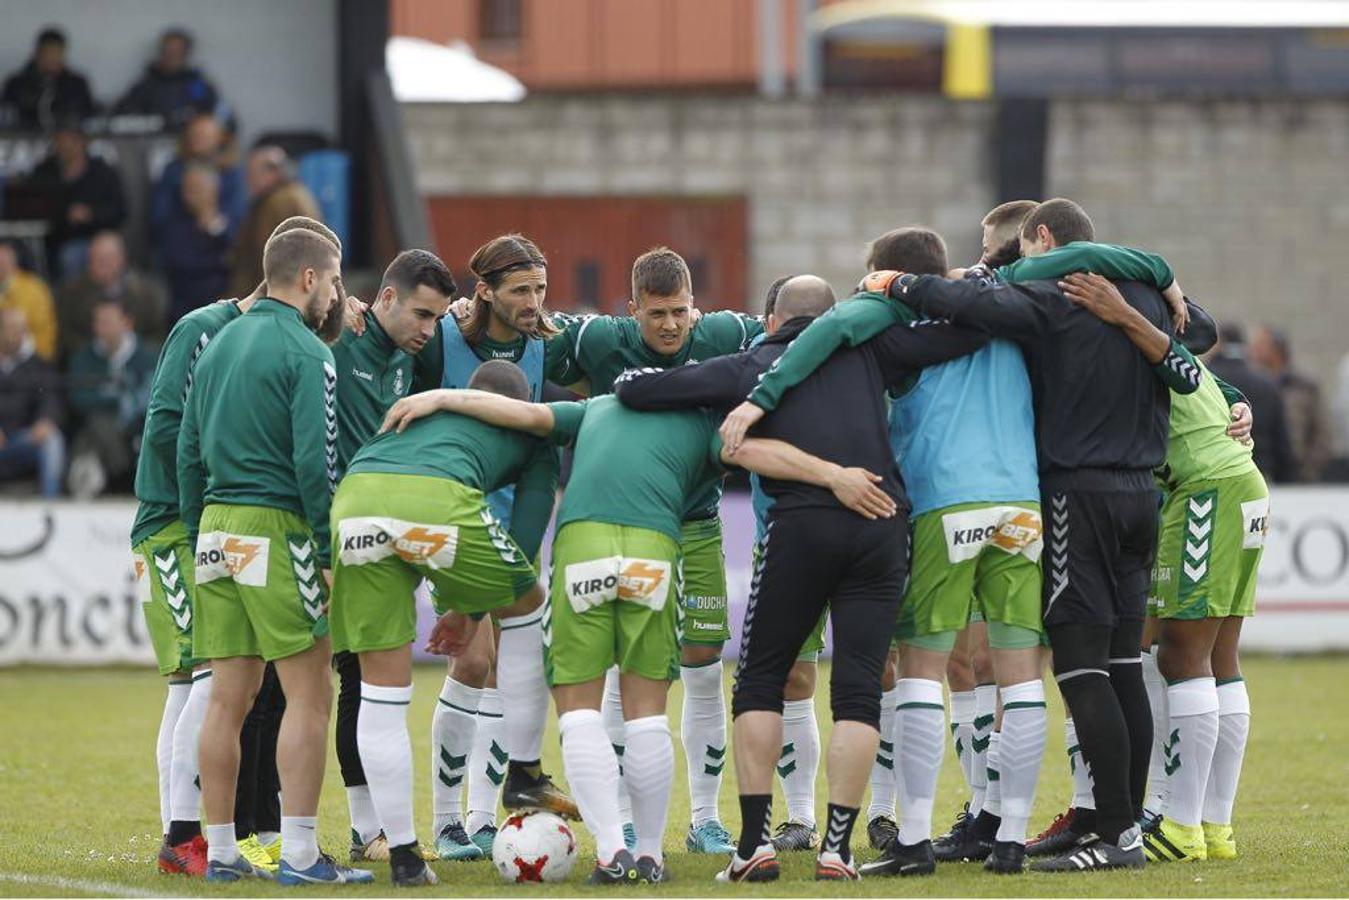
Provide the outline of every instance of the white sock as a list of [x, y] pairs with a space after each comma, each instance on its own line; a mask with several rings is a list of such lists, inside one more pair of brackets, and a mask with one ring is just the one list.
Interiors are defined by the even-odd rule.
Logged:
[[983, 808], [987, 787], [988, 750], [990, 745], [996, 710], [997, 686], [993, 684], [976, 686], [975, 716], [972, 722], [970, 772], [971, 799], [970, 804], [970, 814], [976, 817]]
[[987, 752], [987, 783], [982, 810], [986, 811], [995, 816], [1001, 816], [1001, 775], [1000, 736], [998, 732], [992, 732]]
[[661, 715], [629, 720], [626, 725], [628, 755], [625, 779], [628, 783], [631, 796], [637, 841], [635, 851], [636, 857], [650, 856], [658, 863], [662, 861], [662, 839], [665, 829], [674, 770], [674, 754], [667, 716]]
[[223, 863], [232, 863], [241, 856], [237, 845], [234, 822], [218, 825], [205, 825], [203, 830], [208, 846], [208, 860]]
[[973, 754], [970, 745], [973, 734], [973, 722], [975, 711], [976, 696], [974, 691], [965, 691], [961, 692], [951, 691], [950, 696], [950, 728], [953, 744], [967, 788], [972, 786], [970, 773]]
[[896, 698], [898, 691], [897, 686], [881, 694], [879, 727], [880, 739], [876, 758], [872, 765], [869, 779], [871, 794], [867, 817], [868, 821], [883, 816], [893, 819], [895, 815], [896, 785], [894, 751], [894, 729]]
[[190, 680], [181, 682], [168, 682], [166, 697], [156, 744], [156, 762], [158, 778], [158, 791], [162, 828], [162, 833], [167, 834], [172, 819], [170, 799], [174, 730], [193, 687]]
[[726, 759], [726, 713], [723, 689], [723, 665], [720, 658], [711, 664], [693, 667], [681, 665], [681, 681], [685, 690], [681, 723], [681, 738], [685, 751], [690, 794], [691, 820], [694, 826], [710, 820], [719, 820], [717, 801]]
[[783, 715], [783, 750], [777, 769], [786, 801], [789, 820], [805, 824], [812, 828], [816, 825], [815, 810], [815, 783], [818, 773], [821, 752], [820, 739], [813, 698], [785, 701]]
[[[398, 687], [375, 686], [362, 681], [360, 686], [361, 702], [357, 725], [357, 741], [361, 760], [368, 782], [364, 792], [366, 801], [371, 801], [376, 823], [383, 823], [383, 829], [390, 846], [402, 846], [416, 841], [413, 817], [412, 747], [406, 719], [413, 692], [412, 686]], [[355, 789], [348, 788], [349, 803]], [[352, 803], [354, 829], [356, 804]], [[362, 843], [371, 839], [361, 833]]]
[[625, 824], [633, 822], [630, 794], [623, 778], [626, 736], [622, 708], [619, 670], [615, 667], [611, 667], [606, 674], [601, 712], [604, 726], [618, 761], [620, 776], [618, 788], [619, 792], [619, 809], [621, 822]]
[[481, 691], [474, 745], [469, 765], [468, 788], [468, 809], [466, 829], [471, 836], [485, 826], [495, 826], [500, 788], [506, 772], [509, 757], [502, 745], [504, 722], [500, 698], [497, 689], [485, 688]]
[[932, 813], [938, 777], [945, 748], [945, 710], [942, 685], [939, 681], [915, 678], [901, 678], [896, 685], [896, 729], [894, 733], [894, 746], [898, 748], [895, 770], [899, 796], [899, 843], [907, 845], [918, 844], [931, 838]]
[[559, 717], [559, 725], [565, 774], [585, 824], [595, 838], [598, 859], [607, 863], [624, 845], [618, 806], [618, 759], [599, 711], [587, 709], [569, 711]]
[[201, 821], [200, 803], [198, 739], [208, 709], [213, 681], [210, 669], [194, 674], [189, 698], [180, 714], [173, 735], [170, 787], [170, 819], [177, 821]]
[[280, 831], [261, 831], [257, 833], [258, 842], [264, 846], [270, 846], [275, 843], [280, 839]]
[[[381, 829], [382, 816], [378, 813], [368, 781], [367, 785], [346, 786], [346, 791], [351, 829], [362, 844], [368, 843], [379, 835]], [[360, 716], [358, 716], [358, 736], [360, 732]], [[359, 736], [358, 749], [364, 761], [364, 752], [359, 750]], [[364, 715], [363, 709], [360, 715]]]
[[1250, 701], [1244, 680], [1238, 679], [1217, 685], [1219, 705], [1219, 723], [1218, 740], [1204, 800], [1203, 821], [1211, 824], [1231, 825], [1232, 813], [1250, 726]]
[[312, 816], [308, 817], [288, 816], [281, 816], [282, 860], [295, 869], [303, 870], [312, 866], [318, 861], [319, 851], [317, 840], [317, 818]]
[[500, 620], [501, 629], [498, 650], [498, 689], [505, 716], [504, 748], [511, 759], [524, 762], [540, 760], [543, 735], [548, 713], [549, 695], [545, 677], [540, 610], [525, 616]]
[[1024, 844], [1045, 747], [1047, 714], [1043, 682], [1037, 678], [1002, 689], [1003, 721], [999, 739], [999, 762], [1001, 805], [1001, 820], [996, 840]]
[[1189, 678], [1167, 686], [1167, 701], [1170, 721], [1168, 743], [1168, 792], [1163, 810], [1166, 817], [1179, 825], [1196, 826], [1201, 825], [1204, 797], [1218, 741], [1219, 721], [1219, 702], [1215, 681], [1212, 677]]
[[1160, 814], [1165, 801], [1167, 782], [1164, 746], [1170, 734], [1167, 700], [1167, 690], [1165, 680], [1158, 669], [1156, 647], [1141, 652], [1142, 673], [1151, 711], [1153, 731], [1147, 790], [1144, 802], [1145, 813]]
[[461, 821], [461, 801], [464, 781], [477, 727], [477, 715], [481, 694], [481, 689], [466, 686], [447, 675], [439, 696], [432, 722], [432, 790], [434, 833], [438, 836], [448, 823]]
[[1065, 745], [1068, 753], [1073, 789], [1073, 794], [1070, 807], [1094, 810], [1095, 804], [1092, 779], [1078, 740], [1073, 719], [1065, 719]]

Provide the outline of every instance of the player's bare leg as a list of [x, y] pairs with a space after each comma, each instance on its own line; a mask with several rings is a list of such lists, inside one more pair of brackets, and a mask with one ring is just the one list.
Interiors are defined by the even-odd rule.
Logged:
[[[329, 639], [325, 636], [317, 639], [309, 649], [274, 663], [287, 702], [278, 737], [277, 762], [282, 794], [282, 863], [295, 870], [307, 870], [319, 860], [316, 825], [317, 808], [326, 764], [326, 740], [332, 709], [333, 693], [330, 674], [331, 650]], [[255, 670], [260, 681], [261, 669], [259, 665]]]
[[[198, 740], [198, 753], [205, 835], [209, 862], [227, 866], [239, 865], [240, 859], [234, 831], [234, 806], [239, 764], [239, 737], [240, 729], [261, 684], [264, 664], [260, 658], [232, 657], [213, 660], [210, 698]], [[326, 735], [319, 738], [320, 748], [325, 742]]]

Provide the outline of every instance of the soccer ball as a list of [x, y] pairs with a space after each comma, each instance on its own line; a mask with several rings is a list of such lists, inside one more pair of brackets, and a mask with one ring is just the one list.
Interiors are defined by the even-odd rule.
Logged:
[[492, 860], [503, 881], [509, 883], [560, 882], [566, 879], [577, 861], [577, 845], [574, 834], [564, 820], [549, 812], [535, 811], [511, 815], [498, 830], [492, 846]]

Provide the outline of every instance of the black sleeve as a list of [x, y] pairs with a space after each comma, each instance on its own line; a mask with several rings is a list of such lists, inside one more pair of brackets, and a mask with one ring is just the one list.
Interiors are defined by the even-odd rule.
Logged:
[[1193, 354], [1201, 355], [1209, 351], [1216, 344], [1218, 336], [1216, 322], [1210, 314], [1187, 296], [1185, 301], [1191, 319], [1184, 334], [1178, 336], [1185, 347]]
[[669, 369], [637, 369], [624, 371], [615, 381], [615, 393], [621, 403], [630, 408], [647, 411], [663, 411], [702, 408], [710, 408], [720, 411], [733, 407], [743, 400], [748, 387], [742, 382], [746, 358], [741, 353]]
[[927, 315], [948, 318], [955, 322], [980, 328], [998, 336], [1019, 340], [1035, 337], [1047, 330], [1048, 317], [1043, 289], [1037, 289], [1035, 281], [1024, 284], [988, 283], [972, 280], [953, 281], [935, 276], [919, 276], [902, 297]]
[[866, 344], [875, 355], [887, 383], [894, 385], [916, 370], [966, 355], [984, 347], [992, 338], [986, 331], [957, 325], [945, 320], [920, 320], [914, 322], [891, 325]]
[[1292, 482], [1297, 480], [1299, 462], [1294, 453], [1292, 446], [1285, 402], [1279, 393], [1275, 392], [1271, 394], [1271, 401], [1259, 414], [1271, 417], [1268, 432], [1273, 439], [1274, 446], [1269, 450], [1272, 466], [1273, 481], [1278, 482]]

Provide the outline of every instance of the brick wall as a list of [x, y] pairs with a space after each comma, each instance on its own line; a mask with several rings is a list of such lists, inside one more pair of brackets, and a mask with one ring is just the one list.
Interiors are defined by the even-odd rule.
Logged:
[[[845, 292], [860, 276], [866, 240], [898, 224], [927, 223], [947, 237], [953, 263], [972, 261], [978, 253], [978, 220], [993, 203], [991, 106], [906, 96], [875, 98], [828, 97], [814, 104], [738, 97], [595, 96], [538, 97], [516, 105], [411, 105], [404, 109], [422, 191], [429, 195], [745, 195], [749, 202], [750, 259], [748, 306], [756, 309], [769, 282], [782, 273], [814, 271]], [[1058, 101], [1051, 112], [1047, 179], [1049, 192], [1079, 199], [1094, 217], [1100, 239], [1152, 248], [1171, 259], [1185, 288], [1220, 315], [1252, 324], [1273, 319], [1287, 325], [1302, 366], [1326, 374], [1349, 348], [1349, 302], [1340, 296], [1338, 262], [1349, 253], [1349, 103], [1269, 100], [1245, 102]]]
[[409, 105], [404, 110], [421, 191], [430, 196], [473, 194], [747, 196], [749, 203], [749, 308], [758, 308], [768, 285], [779, 275], [814, 271], [845, 292], [864, 272], [865, 242], [884, 231], [904, 223], [927, 222], [949, 238], [953, 260], [970, 261], [978, 255], [979, 220], [992, 202], [988, 149], [991, 109], [981, 104], [952, 105], [935, 99], [900, 98], [828, 101], [818, 105], [743, 97], [607, 97], [531, 99], [516, 105]]

